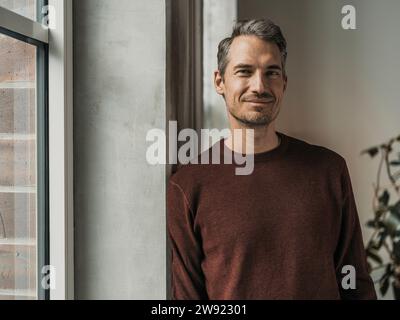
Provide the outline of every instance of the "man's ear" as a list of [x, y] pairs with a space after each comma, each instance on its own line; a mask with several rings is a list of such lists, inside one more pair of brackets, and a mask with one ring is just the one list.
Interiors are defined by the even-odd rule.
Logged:
[[214, 72], [214, 84], [216, 91], [218, 94], [223, 96], [225, 91], [224, 85], [224, 81], [219, 70], [218, 70]]

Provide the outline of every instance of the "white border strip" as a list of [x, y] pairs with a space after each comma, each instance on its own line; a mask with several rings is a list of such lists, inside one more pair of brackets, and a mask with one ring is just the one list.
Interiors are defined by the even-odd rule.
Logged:
[[39, 41], [44, 43], [48, 43], [48, 28], [45, 26], [35, 21], [31, 20], [27, 18], [2, 7], [0, 7], [0, 27], [8, 30]]
[[49, 41], [49, 174], [50, 246], [50, 263], [55, 269], [55, 288], [50, 290], [50, 300], [67, 300], [74, 299], [74, 258], [73, 205], [73, 37], [72, 33], [73, 19], [72, 0], [49, 0], [49, 4], [54, 10], [55, 24], [50, 20]]

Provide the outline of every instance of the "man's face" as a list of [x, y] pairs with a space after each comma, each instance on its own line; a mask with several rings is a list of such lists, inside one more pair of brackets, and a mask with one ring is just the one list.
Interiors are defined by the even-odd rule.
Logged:
[[243, 124], [250, 127], [268, 125], [276, 119], [280, 111], [281, 104], [287, 84], [287, 79], [283, 72], [282, 56], [278, 47], [275, 43], [264, 41], [255, 36], [239, 36], [233, 40], [228, 57], [228, 64], [223, 78], [218, 70], [215, 74], [215, 84], [217, 92], [224, 96], [229, 113], [237, 120]]

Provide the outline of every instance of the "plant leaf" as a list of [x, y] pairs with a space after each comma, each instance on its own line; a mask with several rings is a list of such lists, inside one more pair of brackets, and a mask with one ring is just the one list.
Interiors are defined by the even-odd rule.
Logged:
[[394, 241], [393, 244], [393, 255], [395, 256], [395, 260], [398, 261], [400, 261], [400, 240], [398, 241]]
[[385, 217], [383, 222], [385, 226], [386, 231], [393, 237], [395, 237], [397, 233], [399, 225], [400, 225], [400, 220], [398, 216], [396, 214], [390, 213]]
[[390, 196], [389, 192], [386, 190], [385, 189], [383, 193], [379, 198], [379, 203], [384, 206], [387, 206], [389, 202]]
[[383, 275], [379, 281], [380, 283], [380, 291], [383, 297], [384, 296], [385, 296], [389, 287], [390, 282], [390, 278], [392, 274], [392, 268], [391, 264], [388, 264]]
[[379, 242], [374, 241], [372, 242], [371, 243], [370, 248], [377, 251], [380, 249], [380, 245]]
[[370, 228], [374, 228], [375, 229], [384, 227], [383, 223], [381, 221], [373, 220], [369, 220], [368, 222], [367, 220], [366, 226]]
[[399, 200], [396, 204], [390, 207], [390, 212], [394, 215], [400, 219], [400, 202]]
[[378, 227], [385, 227], [383, 226], [382, 226], [382, 222], [379, 220], [378, 219], [387, 212], [388, 212], [389, 208], [385, 207], [385, 208], [380, 207], [379, 209], [378, 207], [376, 211], [375, 209], [375, 213], [374, 211], [376, 217], [375, 220], [379, 222], [377, 222]]
[[367, 257], [368, 257], [379, 264], [382, 264], [383, 263], [382, 259], [378, 254], [378, 253], [373, 250], [372, 250], [368, 248], [366, 251], [366, 253]]
[[386, 230], [385, 229], [379, 233], [378, 237], [378, 241], [376, 245], [376, 247], [374, 247], [374, 249], [379, 250], [382, 246], [388, 234]]
[[385, 277], [385, 278], [380, 284], [380, 291], [382, 296], [385, 296], [388, 290], [389, 286], [389, 277]]
[[380, 147], [388, 152], [386, 153], [390, 153], [394, 150], [393, 149], [391, 145], [391, 143], [387, 144], [380, 145], [382, 146]]
[[369, 220], [368, 222], [367, 220], [366, 226], [371, 228], [375, 228], [375, 221], [373, 220]]
[[379, 148], [377, 147], [372, 147], [372, 148], [362, 151], [361, 155], [366, 154], [367, 154], [372, 158], [374, 158], [379, 152]]

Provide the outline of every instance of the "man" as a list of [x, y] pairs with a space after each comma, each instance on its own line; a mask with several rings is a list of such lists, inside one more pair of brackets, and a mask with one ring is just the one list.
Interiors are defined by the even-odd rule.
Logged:
[[[218, 69], [215, 73], [215, 85], [217, 93], [223, 96], [226, 102], [231, 130], [238, 129], [254, 129], [254, 172], [246, 176], [235, 176], [236, 164], [206, 165], [189, 164], [181, 167], [170, 179], [167, 198], [169, 236], [172, 250], [172, 299], [376, 299], [373, 283], [368, 273], [360, 225], [346, 162], [340, 155], [323, 147], [312, 145], [276, 131], [275, 124], [287, 85], [287, 76], [285, 70], [286, 56], [286, 42], [278, 26], [267, 20], [253, 20], [236, 23], [231, 37], [220, 42], [218, 56]], [[237, 152], [231, 138], [218, 142], [224, 152]]]

